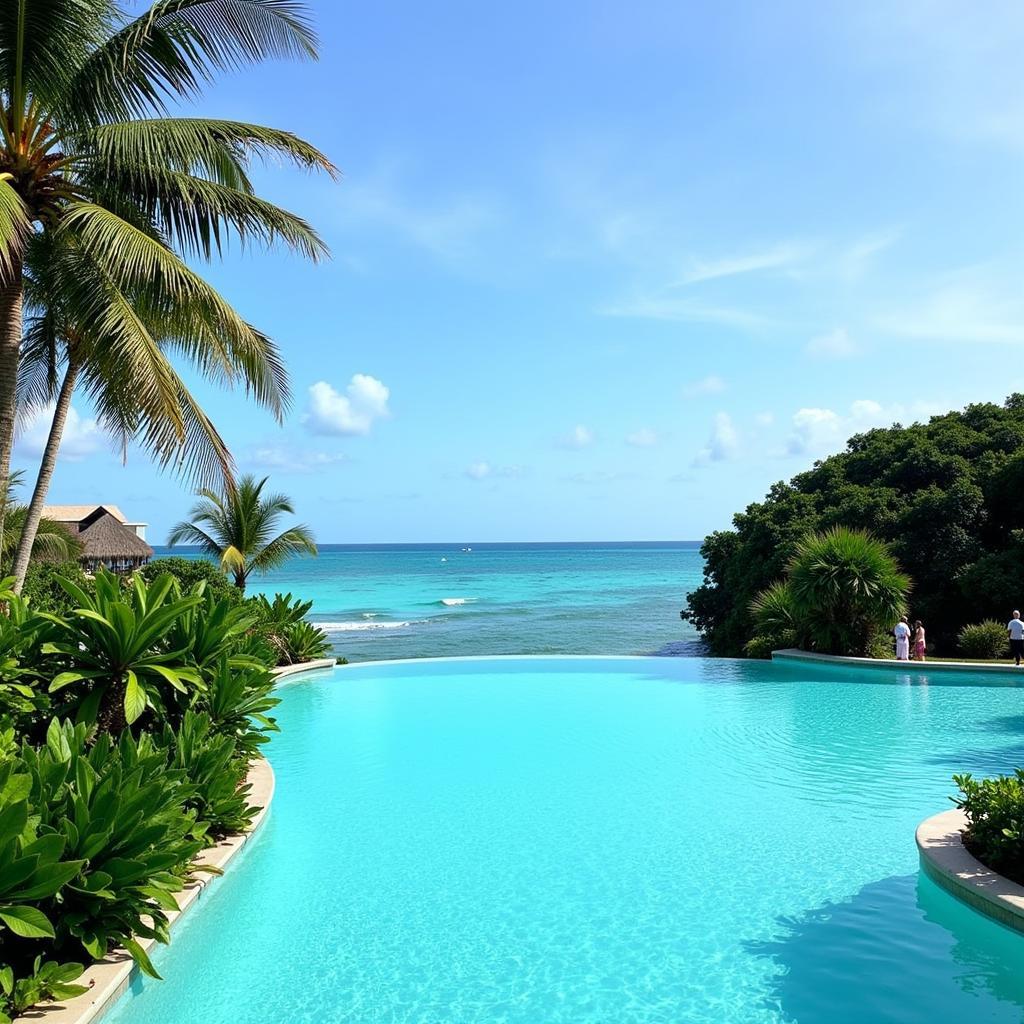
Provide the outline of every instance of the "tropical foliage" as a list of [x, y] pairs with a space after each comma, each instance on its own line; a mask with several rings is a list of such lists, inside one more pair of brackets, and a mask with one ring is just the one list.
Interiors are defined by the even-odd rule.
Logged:
[[973, 659], [995, 659], [1007, 656], [1009, 652], [1007, 629], [1005, 623], [988, 620], [981, 623], [966, 626], [958, 633], [957, 642], [959, 649], [965, 657]]
[[168, 540], [168, 545], [188, 544], [197, 545], [203, 553], [217, 560], [226, 572], [230, 573], [239, 589], [244, 590], [250, 573], [267, 571], [281, 565], [290, 557], [301, 554], [317, 555], [316, 545], [309, 527], [300, 524], [279, 530], [280, 517], [294, 512], [290, 499], [281, 493], [263, 494], [268, 478], [257, 479], [247, 474], [231, 489], [221, 494], [205, 488], [198, 492], [200, 500], [191, 508], [189, 520], [178, 523], [172, 530]]
[[874, 430], [851, 438], [844, 452], [826, 459], [786, 483], [775, 484], [764, 499], [734, 516], [733, 528], [712, 533], [703, 544], [704, 584], [688, 596], [687, 615], [716, 655], [739, 655], [756, 631], [751, 605], [755, 597], [784, 575], [803, 537], [838, 526], [869, 531], [889, 544], [893, 555], [914, 581], [912, 614], [926, 623], [929, 639], [942, 651], [953, 651], [962, 625], [985, 617], [1005, 622], [1013, 608], [1020, 606], [1024, 563], [1024, 395], [1011, 395], [1002, 406], [985, 403], [932, 418], [928, 423]]
[[955, 776], [954, 781], [961, 793], [953, 802], [965, 813], [967, 820], [964, 842], [970, 852], [994, 871], [1024, 885], [1024, 769], [1017, 769], [1013, 775], [981, 780], [974, 779], [969, 773]]
[[[26, 552], [26, 571], [30, 562], [51, 561], [64, 561], [76, 557], [81, 547], [78, 541], [59, 523], [40, 517], [34, 537]], [[28, 517], [28, 507], [14, 500], [13, 493], [23, 479], [23, 475], [19, 470], [10, 475], [6, 492], [0, 495], [0, 506], [3, 510], [6, 527], [0, 538], [0, 572], [11, 566]]]
[[256, 619], [241, 602], [207, 593], [204, 581], [187, 593], [166, 573], [149, 584], [137, 577], [127, 589], [112, 574], [100, 573], [91, 592], [63, 581], [76, 606], [69, 612], [37, 611], [3, 584], [0, 593], [9, 613], [0, 617], [0, 913], [0, 1022], [42, 1000], [72, 996], [84, 965], [118, 944], [128, 950], [146, 972], [155, 973], [138, 940], [167, 941], [167, 917], [200, 852], [225, 834], [247, 827], [254, 813], [245, 779], [251, 762], [274, 729], [271, 661], [255, 655], [248, 631]]
[[[870, 654], [875, 637], [889, 630], [904, 612], [911, 584], [909, 578], [902, 572], [886, 545], [864, 532], [836, 526], [826, 532], [809, 534], [798, 543], [784, 581], [776, 581], [753, 600], [751, 608], [757, 631], [756, 638], [774, 637], [783, 645], [795, 644], [833, 654], [862, 656]], [[758, 647], [753, 652], [748, 642], [747, 653], [762, 653]]]
[[[170, 365], [170, 353], [182, 355], [202, 374], [224, 382], [241, 381], [257, 400], [279, 412], [288, 393], [283, 367], [270, 341], [241, 317], [192, 267], [193, 260], [216, 257], [231, 237], [245, 244], [282, 244], [313, 260], [326, 252], [318, 235], [305, 221], [256, 195], [251, 175], [253, 159], [273, 158], [333, 174], [335, 169], [314, 147], [286, 131], [219, 118], [171, 116], [170, 110], [197, 97], [218, 72], [270, 58], [316, 56], [316, 41], [302, 5], [290, 0], [159, 0], [136, 17], [128, 17], [114, 0], [10, 0], [0, 6], [0, 494], [7, 486], [19, 388], [37, 402], [56, 400], [54, 431], [40, 477], [43, 492], [72, 390], [86, 386], [104, 422], [119, 438], [133, 440], [154, 453], [161, 464], [176, 466], [207, 480], [227, 467], [228, 456], [215, 431]], [[42, 498], [37, 487], [25, 534], [29, 545]], [[23, 339], [23, 309], [30, 313], [28, 334]], [[4, 510], [0, 508], [0, 537], [5, 533]], [[25, 566], [18, 557], [18, 585]]]

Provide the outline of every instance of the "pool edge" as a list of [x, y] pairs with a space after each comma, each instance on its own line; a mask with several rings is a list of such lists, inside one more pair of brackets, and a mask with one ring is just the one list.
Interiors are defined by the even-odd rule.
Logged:
[[927, 876], [954, 896], [974, 909], [1020, 934], [1024, 934], [1024, 888], [988, 868], [969, 853], [963, 844], [961, 834], [967, 823], [966, 817], [960, 809], [951, 809], [925, 819], [918, 827], [915, 836], [922, 868]]
[[[45, 1024], [94, 1024], [106, 1015], [127, 991], [138, 969], [129, 954], [118, 948], [101, 961], [90, 966], [75, 983], [90, 986], [88, 992], [67, 1001], [41, 1004], [31, 1008], [15, 1019], [15, 1023], [33, 1020], [41, 1021]], [[197, 860], [198, 867], [213, 867], [223, 871], [244, 846], [258, 831], [268, 815], [275, 788], [275, 777], [270, 761], [262, 758], [251, 765], [246, 780], [252, 787], [249, 797], [261, 806], [247, 831], [227, 838], [203, 852]], [[169, 927], [173, 929], [181, 918], [197, 903], [204, 890], [214, 876], [201, 872], [193, 874], [185, 889], [175, 895], [180, 909], [168, 914]], [[156, 944], [154, 939], [140, 939], [139, 943], [147, 952]]]

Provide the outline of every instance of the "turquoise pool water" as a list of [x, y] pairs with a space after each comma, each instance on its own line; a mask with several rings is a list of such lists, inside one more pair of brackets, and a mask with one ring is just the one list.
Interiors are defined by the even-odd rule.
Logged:
[[1024, 939], [972, 912], [919, 874], [913, 832], [920, 819], [947, 806], [953, 771], [997, 772], [1024, 761], [1024, 688], [972, 684], [972, 679], [698, 659], [529, 660], [511, 659], [352, 666], [282, 687], [281, 733], [270, 749], [279, 787], [267, 825], [156, 958], [165, 982], [138, 982], [112, 1017], [119, 1024], [269, 1024], [317, 1022], [476, 1024], [708, 1024], [1021, 1021], [1024, 1014]]

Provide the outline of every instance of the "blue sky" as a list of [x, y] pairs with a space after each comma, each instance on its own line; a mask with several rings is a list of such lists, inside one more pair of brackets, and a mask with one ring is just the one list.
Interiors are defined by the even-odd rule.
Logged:
[[[208, 272], [241, 312], [278, 340], [291, 370], [295, 406], [281, 428], [243, 397], [196, 384], [196, 390], [234, 450], [240, 469], [270, 475], [323, 542], [699, 538], [780, 480], [841, 446], [850, 433], [1024, 390], [1024, 81], [1019, 74], [1024, 12], [1014, 3], [889, 2], [526, 2], [510, 7], [463, 2], [342, 4], [313, 0], [323, 54], [319, 64], [267, 66], [220, 81], [199, 110], [289, 128], [320, 145], [344, 172], [339, 184], [273, 166], [258, 175], [263, 194], [305, 215], [322, 230], [334, 255], [314, 268], [285, 253], [233, 252]], [[53, 502], [111, 501], [148, 522], [158, 543], [190, 504], [190, 489], [134, 451], [123, 468], [80, 399], [50, 496]], [[32, 471], [40, 428], [27, 426], [16, 462]]]

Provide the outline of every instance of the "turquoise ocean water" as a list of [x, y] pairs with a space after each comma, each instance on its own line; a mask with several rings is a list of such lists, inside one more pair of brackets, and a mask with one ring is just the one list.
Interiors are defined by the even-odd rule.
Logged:
[[541, 659], [351, 665], [283, 685], [278, 716], [283, 731], [268, 746], [278, 785], [268, 821], [223, 878], [215, 880], [155, 960], [166, 981], [137, 981], [109, 1024], [947, 1024], [1019, 1024], [1024, 1018], [1024, 939], [963, 905], [920, 874], [913, 832], [919, 820], [948, 806], [952, 771], [994, 773], [1020, 762], [1024, 688], [979, 684], [969, 676], [841, 669], [697, 658]]
[[[536, 544], [323, 545], [317, 558], [295, 559], [269, 575], [251, 580], [250, 592], [288, 591], [314, 602], [311, 617], [328, 631], [338, 655], [353, 661], [490, 654], [694, 654], [698, 649], [696, 632], [678, 616], [687, 592], [700, 584], [703, 563], [696, 542], [671, 543]], [[182, 554], [186, 551], [157, 549], [158, 554]]]

